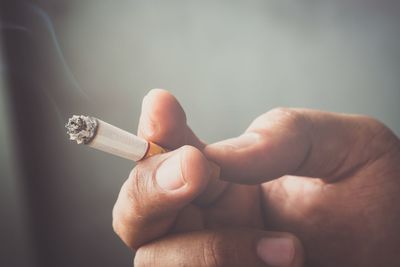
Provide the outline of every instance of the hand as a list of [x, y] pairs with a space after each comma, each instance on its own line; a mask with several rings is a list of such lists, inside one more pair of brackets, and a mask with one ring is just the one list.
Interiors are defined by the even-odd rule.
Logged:
[[[298, 236], [305, 246], [307, 267], [328, 267], [332, 266], [351, 267], [383, 266], [388, 267], [400, 266], [400, 141], [388, 128], [374, 119], [362, 116], [337, 114], [301, 109], [276, 109], [261, 116], [254, 121], [242, 136], [208, 146], [204, 151], [208, 158], [218, 163], [222, 168], [222, 177], [240, 183], [261, 184], [261, 203], [263, 203], [266, 229], [291, 232]], [[282, 178], [263, 183], [277, 177]]]
[[138, 134], [173, 151], [155, 156], [138, 163], [123, 186], [113, 211], [113, 228], [127, 245], [136, 250], [135, 266], [155, 266], [234, 267], [252, 266], [301, 267], [303, 258], [302, 248], [298, 240], [291, 234], [265, 231], [261, 202], [260, 186], [253, 186], [229, 184], [213, 177], [210, 164], [201, 151], [205, 148], [205, 144], [198, 139], [187, 126], [185, 114], [176, 99], [166, 91], [153, 90], [144, 98]]
[[[199, 146], [208, 158], [218, 163], [222, 168], [222, 178], [237, 182], [262, 185], [249, 187], [219, 183], [211, 188], [219, 188], [222, 192], [214, 194], [209, 185], [200, 197], [200, 204], [194, 206], [195, 214], [200, 213], [203, 224], [195, 229], [190, 229], [191, 222], [198, 221], [195, 216], [184, 216], [192, 205], [186, 206], [180, 210], [179, 215], [172, 225], [172, 231], [183, 232], [180, 236], [192, 235], [191, 230], [208, 229], [212, 231], [221, 227], [245, 226], [255, 229], [262, 228], [293, 232], [299, 236], [304, 243], [307, 253], [307, 266], [399, 266], [398, 256], [400, 245], [400, 232], [396, 223], [400, 218], [400, 210], [395, 203], [399, 201], [399, 140], [386, 127], [372, 119], [360, 116], [342, 115], [305, 110], [277, 109], [256, 119], [245, 133], [239, 137], [208, 146]], [[166, 126], [158, 121], [159, 116], [150, 109], [150, 121], [140, 125], [156, 125], [156, 130], [145, 136], [154, 141], [171, 141], [183, 139], [185, 143], [192, 143], [198, 145], [198, 141], [185, 124], [170, 124]], [[188, 247], [196, 243], [200, 249], [202, 243], [192, 239], [174, 239], [173, 235], [141, 247], [143, 252], [150, 251], [155, 247], [169, 253], [183, 244]], [[169, 110], [170, 114], [183, 114], [178, 104], [170, 104], [157, 108], [160, 112]], [[153, 92], [153, 101], [160, 101], [159, 92]], [[187, 253], [183, 255], [189, 263], [193, 254]], [[171, 117], [161, 121], [180, 121]], [[142, 252], [136, 257], [146, 258]], [[265, 182], [278, 177], [282, 178], [265, 183]]]

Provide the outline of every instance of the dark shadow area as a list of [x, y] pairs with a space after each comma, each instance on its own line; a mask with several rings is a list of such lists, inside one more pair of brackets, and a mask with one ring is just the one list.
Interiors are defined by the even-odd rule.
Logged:
[[[0, 6], [5, 75], [8, 92], [10, 111], [17, 154], [21, 188], [26, 214], [27, 225], [32, 241], [33, 262], [29, 262], [29, 266], [123, 266], [131, 260], [122, 245], [116, 246], [120, 242], [112, 232], [111, 225], [111, 216], [112, 200], [107, 201], [106, 205], [98, 203], [104, 211], [100, 218], [90, 215], [93, 208], [101, 197], [100, 193], [89, 196], [79, 188], [79, 175], [73, 170], [86, 168], [77, 160], [68, 155], [69, 145], [63, 127], [66, 117], [73, 112], [87, 112], [87, 97], [80, 90], [67, 68], [51, 31], [50, 18], [44, 17], [45, 13], [39, 6], [28, 2], [12, 1], [2, 1]], [[11, 255], [6, 256], [11, 260], [3, 266], [10, 266], [13, 257], [23, 257], [18, 250]]]

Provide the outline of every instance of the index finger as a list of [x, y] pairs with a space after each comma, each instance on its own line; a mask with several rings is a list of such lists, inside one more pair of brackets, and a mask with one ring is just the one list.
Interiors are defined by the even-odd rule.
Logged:
[[289, 109], [281, 108], [270, 111], [256, 119], [250, 126], [243, 135], [207, 146], [204, 151], [207, 157], [211, 159], [221, 166], [222, 177], [230, 181], [249, 184], [265, 182], [286, 175], [308, 176], [321, 178], [327, 181], [332, 181], [345, 177], [390, 150], [394, 142], [398, 143], [398, 139], [385, 126], [374, 119], [364, 116], [339, 114], [305, 109]]

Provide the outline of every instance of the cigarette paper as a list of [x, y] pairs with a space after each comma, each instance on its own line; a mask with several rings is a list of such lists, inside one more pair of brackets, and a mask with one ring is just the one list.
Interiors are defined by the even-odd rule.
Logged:
[[[155, 155], [167, 152], [167, 150], [152, 142], [146, 140], [94, 117], [79, 115], [75, 115], [70, 118], [65, 126], [69, 135], [71, 140], [75, 141], [79, 144], [84, 144], [99, 150], [134, 161], [139, 161]], [[212, 161], [209, 162], [211, 169], [211, 177], [218, 178], [220, 174], [220, 167]]]
[[148, 141], [133, 134], [93, 117], [80, 115], [75, 115], [69, 119], [66, 125], [67, 131], [70, 137], [70, 140], [74, 140], [79, 144], [84, 144], [102, 151], [116, 155], [130, 160], [137, 161], [147, 158], [153, 155], [166, 152], [166, 150], [154, 143]]

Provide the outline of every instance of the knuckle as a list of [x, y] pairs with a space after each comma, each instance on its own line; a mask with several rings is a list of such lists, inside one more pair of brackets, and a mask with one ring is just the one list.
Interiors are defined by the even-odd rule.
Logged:
[[146, 247], [140, 247], [136, 252], [134, 258], [134, 266], [137, 267], [148, 267], [157, 266], [156, 263], [155, 253], [152, 252], [152, 250]]
[[138, 226], [135, 226], [136, 222], [130, 221], [128, 221], [124, 218], [120, 218], [122, 217], [118, 215], [114, 215], [114, 210], [116, 209], [113, 209], [113, 215], [112, 226], [114, 231], [125, 244], [129, 247], [134, 249], [137, 245], [137, 232], [133, 230]]
[[118, 219], [114, 219], [113, 217], [112, 226], [114, 231], [125, 244], [129, 247], [134, 248], [135, 244], [132, 234], [129, 233], [128, 228], [125, 223], [122, 222]]
[[127, 196], [128, 196], [130, 200], [134, 201], [134, 202], [138, 200], [138, 199], [137, 195], [143, 193], [144, 193], [145, 189], [143, 182], [145, 179], [145, 174], [140, 165], [137, 165], [131, 172], [127, 181], [126, 182], [126, 187]]
[[129, 177], [125, 182], [122, 187], [117, 200], [112, 211], [112, 226], [115, 233], [130, 247], [134, 247], [135, 243], [135, 234], [131, 230], [136, 228], [140, 228], [142, 225], [146, 225], [146, 220], [148, 220], [148, 208], [146, 208], [145, 198], [142, 196], [147, 193], [146, 186], [146, 179], [143, 179], [142, 172], [139, 167], [135, 167], [132, 171]]
[[400, 151], [400, 141], [398, 137], [383, 123], [377, 119], [372, 117], [365, 117], [366, 123], [365, 122], [366, 127], [365, 127], [367, 134], [369, 137], [369, 145], [368, 147], [378, 154], [386, 153], [393, 150]]
[[211, 233], [208, 238], [206, 238], [202, 247], [203, 251], [202, 256], [202, 261], [205, 267], [220, 267], [227, 266], [227, 263], [228, 264], [226, 260], [227, 258], [224, 252], [226, 248], [224, 250], [224, 243], [223, 238], [219, 235], [215, 233]]
[[367, 117], [368, 122], [372, 135], [380, 137], [388, 137], [392, 135], [392, 133], [388, 127], [380, 121], [378, 119], [371, 117]]
[[124, 213], [129, 217], [138, 218], [144, 217], [147, 213], [148, 208], [146, 206], [146, 197], [150, 191], [149, 187], [152, 185], [148, 184], [152, 182], [152, 178], [147, 176], [150, 175], [146, 172], [138, 165], [132, 171], [128, 179], [125, 183], [121, 191], [125, 196], [129, 205], [130, 209], [124, 209]]
[[306, 115], [305, 117], [304, 113], [298, 110], [290, 108], [282, 107], [277, 107], [279, 108], [275, 108], [265, 114], [283, 127], [292, 130], [306, 127], [308, 125], [308, 121]]
[[267, 112], [269, 115], [273, 115], [274, 116], [283, 118], [292, 117], [296, 114], [296, 111], [294, 109], [286, 107], [277, 107]]
[[276, 107], [267, 112], [272, 114], [281, 115], [290, 114], [293, 110], [292, 108], [284, 107]]

